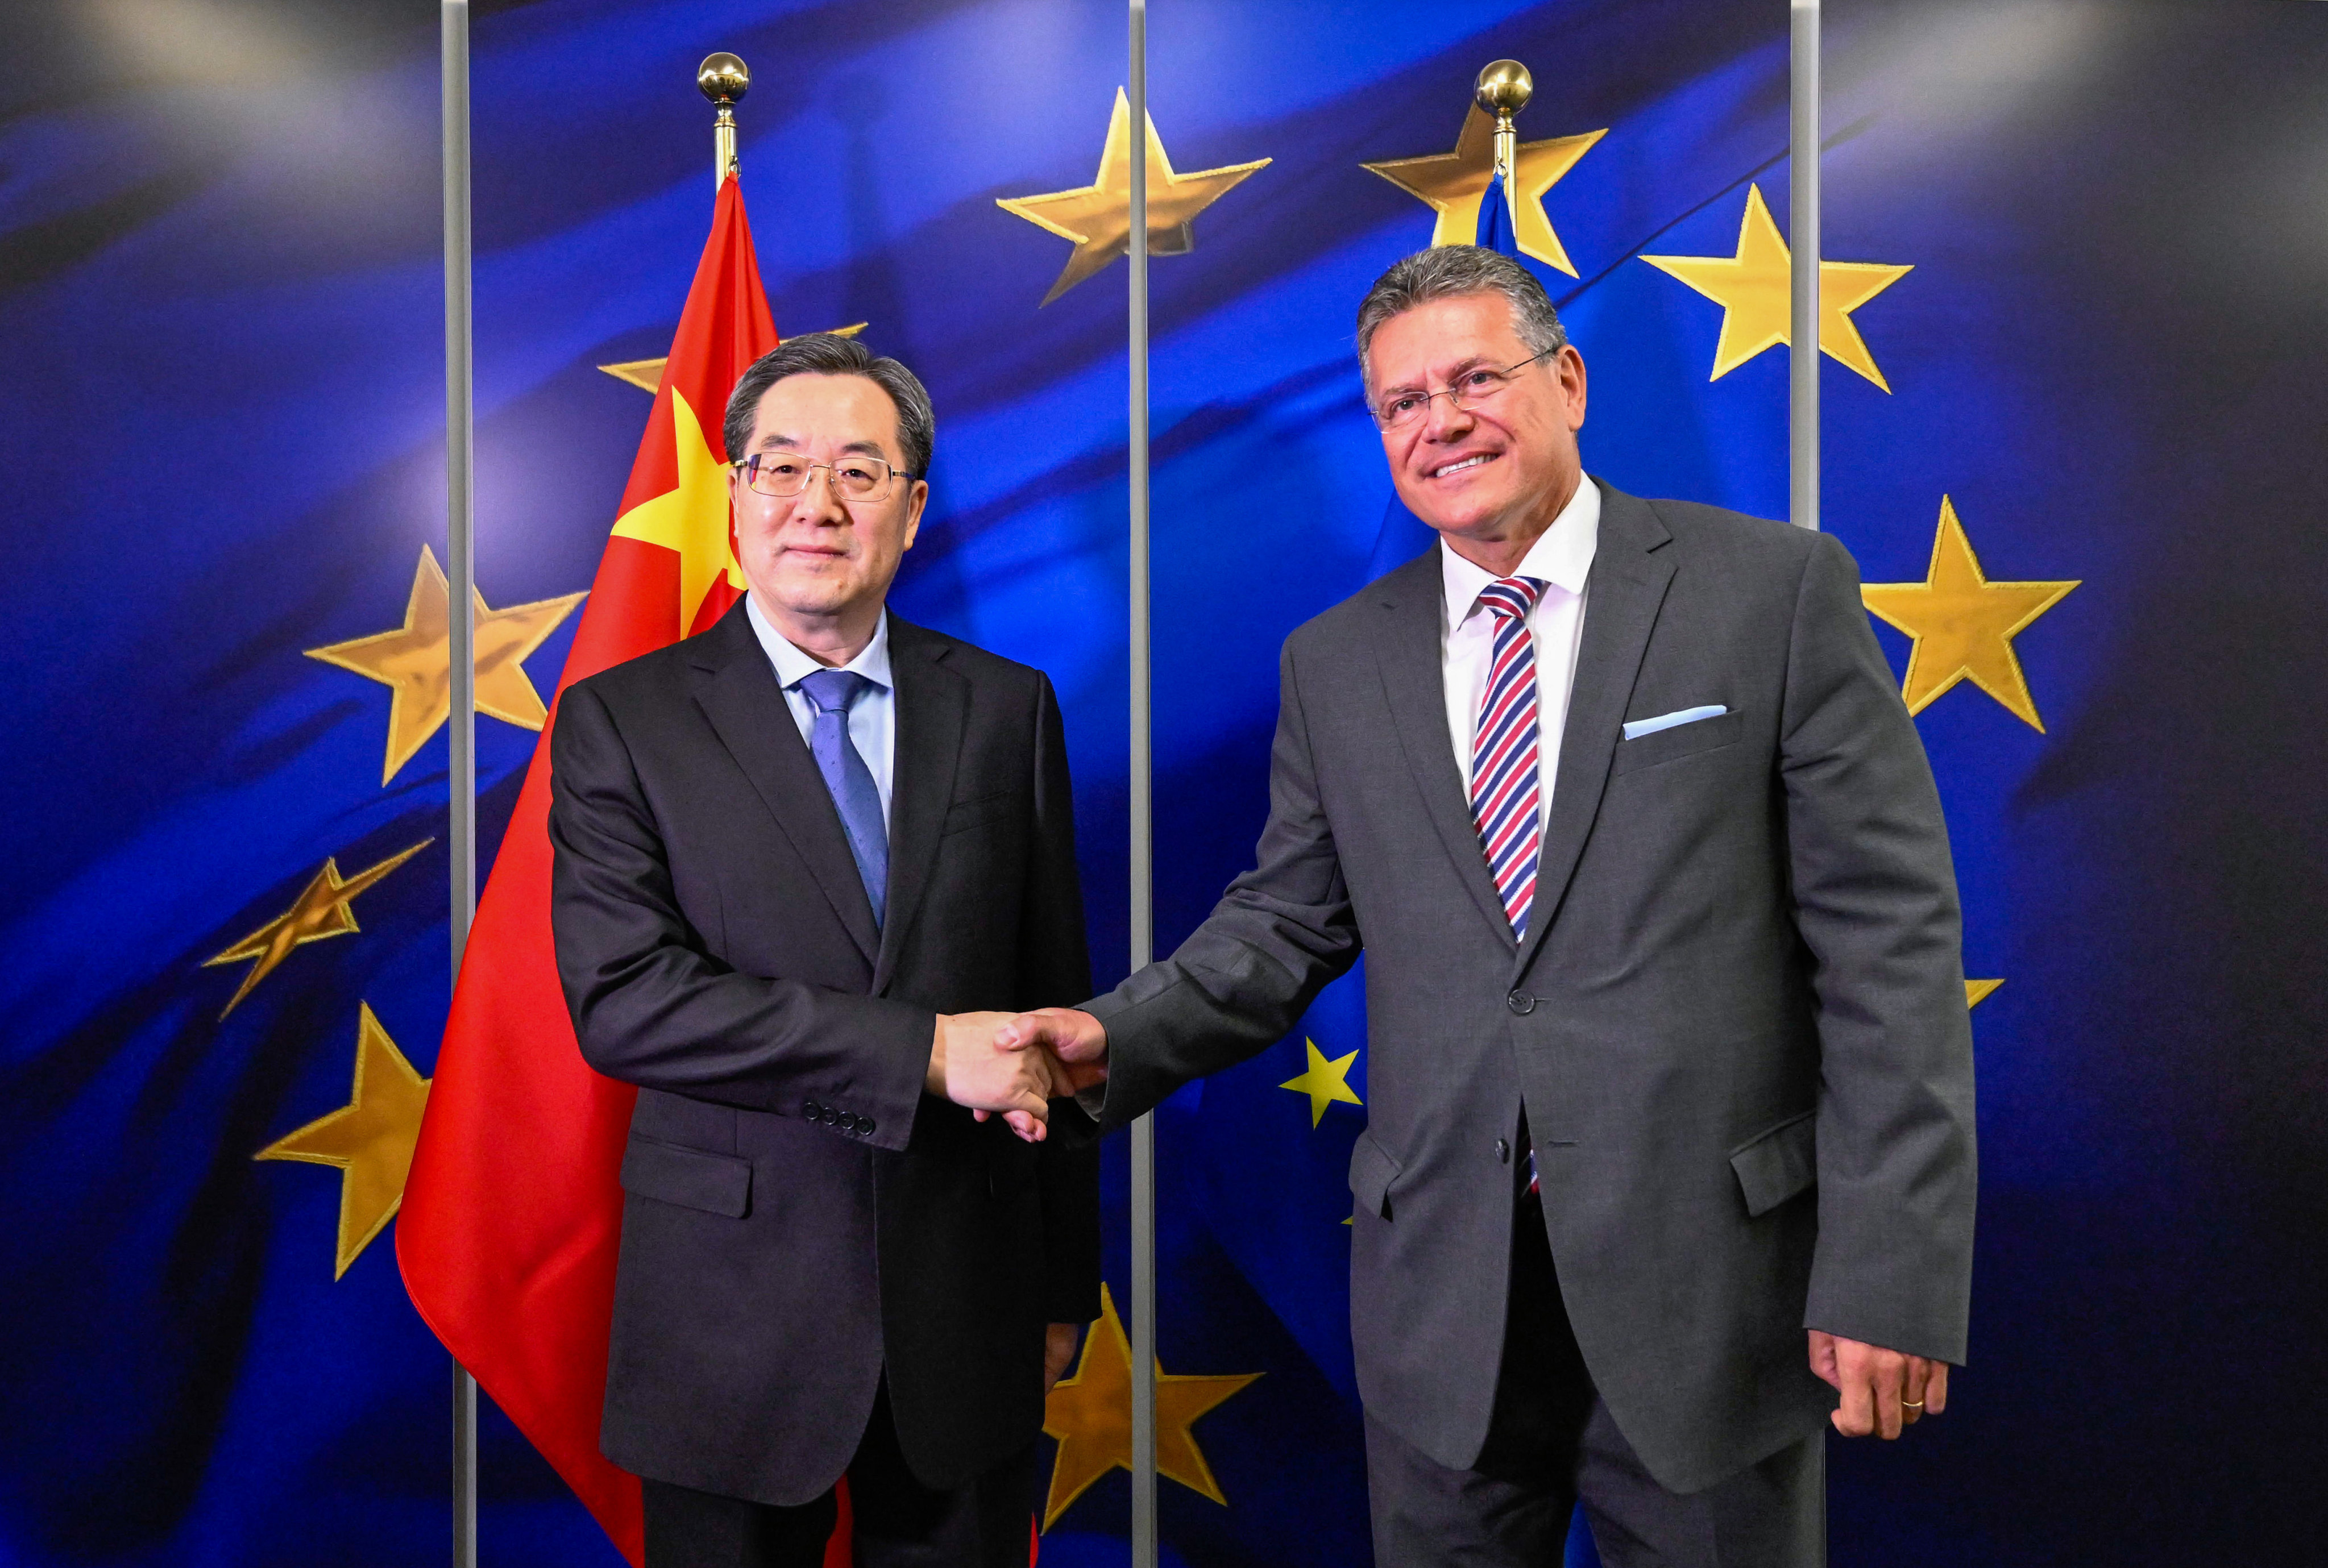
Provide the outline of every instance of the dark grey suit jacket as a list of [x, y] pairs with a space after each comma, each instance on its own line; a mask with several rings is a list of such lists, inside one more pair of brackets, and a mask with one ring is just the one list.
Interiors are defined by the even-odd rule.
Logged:
[[[1120, 1125], [1191, 1078], [1253, 1055], [1289, 1031], [1319, 988], [1367, 952], [1369, 1125], [1353, 1153], [1353, 1332], [1367, 1410], [1442, 1464], [1469, 1468], [1488, 1433], [1506, 1311], [1515, 1171], [1497, 1156], [1525, 1112], [1540, 1159], [1545, 1221], [1575, 1339], [1615, 1421], [1661, 1484], [1697, 1490], [1818, 1428], [1835, 1398], [1807, 1367], [1806, 1326], [1956, 1363], [1964, 1359], [1975, 1188], [1972, 1066], [1953, 867], [1929, 766], [1861, 604], [1854, 565], [1834, 538], [1690, 503], [1638, 500], [1608, 486], [1530, 930], [1516, 943], [1488, 874], [1453, 757], [1441, 683], [1441, 569], [1434, 549], [1295, 630], [1283, 648], [1270, 817], [1251, 870], [1179, 950], [1090, 1005], [1111, 1038], [1102, 1126]], [[1624, 742], [1623, 723], [1716, 703], [1729, 713]]]
[[922, 1091], [936, 1013], [1070, 1003], [1090, 988], [1066, 761], [1056, 699], [1044, 675], [890, 616], [896, 733], [887, 924], [878, 929], [836, 809], [740, 602], [709, 631], [579, 682], [563, 695], [552, 742], [553, 921], [559, 966], [583, 1054], [596, 1069], [641, 1087], [621, 1180], [626, 1190], [602, 1440], [610, 1459], [638, 1474], [727, 1496], [796, 1506], [828, 1489], [853, 1457], [885, 1372], [903, 1455], [925, 1484], [950, 1488], [1031, 1442], [1041, 1426], [1044, 1324], [1097, 1316], [1100, 1245], [1095, 1152], [1032, 1144]]

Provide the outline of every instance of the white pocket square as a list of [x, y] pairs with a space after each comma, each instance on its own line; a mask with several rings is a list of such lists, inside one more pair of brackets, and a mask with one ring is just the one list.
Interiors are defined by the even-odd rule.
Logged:
[[1682, 725], [1724, 714], [1729, 711], [1724, 705], [1708, 705], [1679, 710], [1661, 715], [1625, 723], [1622, 727], [1623, 739], [1629, 741]]

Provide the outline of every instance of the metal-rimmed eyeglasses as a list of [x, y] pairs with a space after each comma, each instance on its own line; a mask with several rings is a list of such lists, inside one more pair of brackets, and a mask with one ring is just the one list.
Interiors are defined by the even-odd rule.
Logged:
[[915, 477], [877, 457], [850, 454], [829, 463], [815, 462], [796, 453], [778, 451], [756, 453], [728, 465], [738, 471], [746, 484], [756, 493], [783, 499], [798, 496], [808, 487], [815, 470], [825, 470], [835, 497], [844, 502], [874, 502], [887, 499], [898, 479], [910, 481]]
[[1455, 409], [1469, 409], [1490, 401], [1511, 385], [1518, 371], [1558, 350], [1546, 350], [1506, 368], [1475, 367], [1461, 373], [1451, 386], [1434, 391], [1404, 391], [1391, 397], [1370, 410], [1378, 425], [1385, 430], [1399, 429], [1422, 418], [1433, 399], [1445, 396]]

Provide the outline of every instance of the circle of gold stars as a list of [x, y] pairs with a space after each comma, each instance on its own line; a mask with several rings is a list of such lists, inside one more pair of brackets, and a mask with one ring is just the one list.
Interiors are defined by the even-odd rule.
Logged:
[[[1045, 1532], [1084, 1492], [1114, 1470], [1131, 1470], [1131, 1348], [1110, 1292], [1103, 1283], [1103, 1314], [1086, 1334], [1076, 1372], [1055, 1386], [1047, 1398], [1044, 1432], [1058, 1442], [1044, 1513]], [[1159, 1362], [1156, 1370], [1156, 1467], [1158, 1473], [1225, 1507], [1227, 1501], [1193, 1435], [1193, 1423], [1263, 1375], [1169, 1375]]]
[[[1075, 244], [1069, 258], [1040, 303], [1046, 305], [1129, 251], [1130, 234], [1131, 128], [1128, 97], [1119, 88], [1094, 183], [1078, 189], [996, 201], [1000, 207]], [[1194, 247], [1193, 220], [1228, 191], [1272, 162], [1268, 159], [1182, 174], [1173, 170], [1151, 117], [1146, 117], [1144, 139], [1150, 251], [1154, 256], [1187, 255]]]
[[[307, 657], [334, 665], [390, 686], [392, 694], [382, 781], [384, 787], [451, 715], [449, 584], [431, 549], [424, 544], [416, 570], [402, 625], [395, 630], [305, 651]], [[547, 710], [522, 664], [587, 595], [579, 593], [493, 611], [476, 592], [474, 595], [477, 712], [538, 733], [547, 721]]]
[[[1455, 149], [1450, 153], [1367, 163], [1360, 164], [1431, 206], [1437, 214], [1432, 246], [1476, 244], [1481, 205], [1494, 179], [1495, 118], [1474, 105], [1467, 112]], [[1572, 277], [1578, 275], [1544, 210], [1543, 198], [1608, 131], [1602, 130], [1517, 145], [1515, 151], [1511, 210], [1514, 239], [1521, 252]]]
[[[1729, 257], [1643, 256], [1640, 259], [1673, 275], [1725, 308], [1711, 378], [1717, 379], [1769, 348], [1790, 344], [1791, 321], [1790, 252], [1757, 185], [1751, 185], [1735, 255]], [[1911, 266], [1820, 261], [1819, 348], [1887, 392], [1891, 390], [1852, 318], [1852, 313], [1912, 269]]]

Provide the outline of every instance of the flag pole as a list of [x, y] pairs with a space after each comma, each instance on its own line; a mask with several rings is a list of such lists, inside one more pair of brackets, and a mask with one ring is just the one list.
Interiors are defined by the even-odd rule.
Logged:
[[720, 51], [707, 57], [699, 66], [697, 79], [699, 89], [716, 107], [714, 132], [715, 196], [728, 174], [739, 172], [737, 125], [733, 114], [734, 106], [747, 93], [751, 79], [748, 67], [735, 54]]
[[[469, 39], [469, 0], [442, 0], [440, 18], [445, 329], [450, 691], [448, 779], [450, 972], [456, 982], [476, 904], [474, 425]], [[477, 1386], [472, 1375], [456, 1361], [453, 1369], [453, 1568], [475, 1568], [477, 1546]]]
[[1813, 531], [1820, 527], [1819, 346], [1821, 224], [1819, 179], [1821, 0], [1790, 0], [1790, 201], [1791, 285], [1789, 431], [1790, 438], [1790, 521]]
[[1481, 110], [1494, 117], [1493, 177], [1483, 200], [1499, 200], [1505, 203], [1507, 224], [1516, 229], [1516, 208], [1512, 186], [1515, 176], [1516, 140], [1515, 116], [1527, 106], [1533, 95], [1532, 76], [1524, 63], [1503, 58], [1484, 67], [1475, 80], [1474, 101]]
[[[1130, 961], [1135, 973], [1153, 958], [1153, 786], [1150, 592], [1149, 243], [1146, 143], [1147, 118], [1146, 0], [1128, 0], [1129, 107], [1132, 143], [1129, 198], [1129, 423]], [[1131, 1130], [1131, 1568], [1155, 1568], [1159, 1554], [1155, 1410], [1157, 1343], [1155, 1126], [1152, 1112], [1136, 1118]]]

